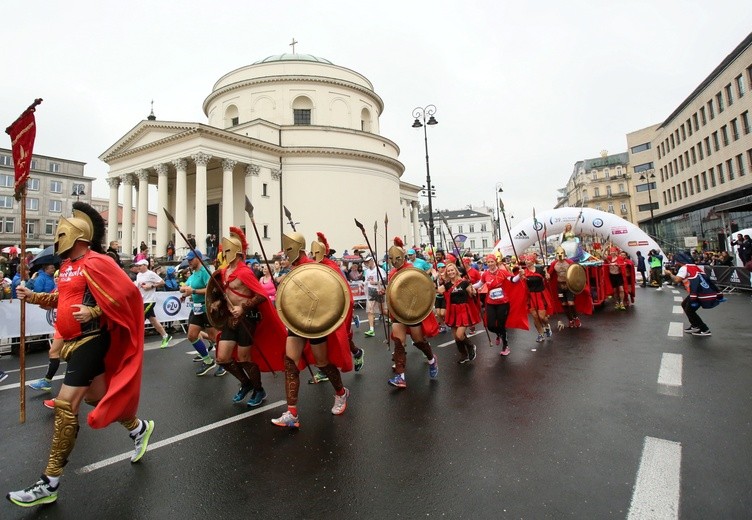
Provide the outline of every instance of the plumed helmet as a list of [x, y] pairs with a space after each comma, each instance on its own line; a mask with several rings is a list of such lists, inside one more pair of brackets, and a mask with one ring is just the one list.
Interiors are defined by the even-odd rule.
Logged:
[[320, 232], [317, 232], [317, 240], [314, 240], [311, 244], [311, 250], [313, 254], [314, 258], [316, 262], [321, 262], [325, 258], [329, 256], [329, 252], [330, 250], [328, 242], [324, 234]]
[[61, 217], [59, 220], [55, 237], [54, 248], [56, 254], [63, 256], [71, 249], [78, 240], [91, 243], [94, 231], [94, 226], [88, 215], [82, 211], [75, 209], [71, 218]]
[[556, 257], [557, 259], [562, 260], [566, 257], [566, 253], [564, 249], [560, 246], [558, 247], [557, 247], [555, 251]]
[[286, 232], [282, 234], [282, 247], [285, 254], [291, 263], [295, 262], [303, 255], [305, 255], [306, 241], [303, 235], [295, 230], [290, 232]]
[[242, 229], [235, 227], [230, 227], [230, 237], [222, 237], [222, 247], [225, 260], [229, 263], [236, 259], [239, 256], [244, 259], [248, 245], [246, 237]]
[[400, 237], [394, 237], [394, 245], [388, 249], [388, 257], [390, 262], [395, 268], [399, 268], [403, 265], [405, 261], [406, 253], [404, 247], [404, 243]]

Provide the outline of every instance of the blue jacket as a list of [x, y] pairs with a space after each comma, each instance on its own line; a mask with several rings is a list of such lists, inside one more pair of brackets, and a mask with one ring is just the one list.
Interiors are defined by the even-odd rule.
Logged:
[[47, 273], [42, 270], [40, 270], [37, 275], [37, 277], [33, 280], [33, 284], [30, 284], [30, 288], [34, 291], [40, 293], [50, 293], [54, 291], [56, 287], [56, 285], [53, 277], [49, 276]]

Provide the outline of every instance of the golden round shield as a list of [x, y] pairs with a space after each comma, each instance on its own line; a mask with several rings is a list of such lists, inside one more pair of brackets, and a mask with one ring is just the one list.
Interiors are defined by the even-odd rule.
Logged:
[[580, 264], [574, 263], [567, 268], [566, 282], [569, 290], [576, 295], [582, 292], [586, 286], [587, 278], [586, 270]]
[[295, 268], [286, 276], [277, 288], [275, 304], [280, 318], [289, 330], [302, 337], [315, 338], [326, 336], [338, 328], [345, 319], [349, 308], [350, 298], [349, 286], [341, 275], [328, 266], [318, 263], [306, 263]]
[[[205, 309], [209, 322], [215, 329], [220, 330], [225, 326], [230, 315], [225, 300], [224, 294], [221, 287], [220, 275], [219, 271], [215, 271], [210, 277], [206, 287], [205, 302]], [[213, 309], [215, 301], [220, 303], [217, 309]]]
[[435, 287], [432, 281], [422, 270], [412, 267], [405, 267], [397, 272], [388, 283], [386, 294], [387, 305], [390, 311], [400, 323], [409, 324], [416, 324], [422, 322], [432, 311], [436, 297]]

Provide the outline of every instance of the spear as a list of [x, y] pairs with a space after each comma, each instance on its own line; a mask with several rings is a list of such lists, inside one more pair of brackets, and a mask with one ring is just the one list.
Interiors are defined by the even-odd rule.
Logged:
[[513, 251], [515, 257], [519, 265], [520, 260], [517, 254], [516, 249], [514, 246], [513, 237], [512, 237], [506, 216], [505, 211], [504, 205], [501, 199], [499, 199], [500, 208], [504, 221], [505, 225], [510, 241]]
[[[253, 212], [254, 212], [254, 208], [248, 197], [249, 196], [245, 196], [245, 210], [249, 217], [253, 226], [255, 234], [271, 279], [276, 290], [278, 284], [276, 280], [273, 275], [273, 272], [263, 246], [261, 239], [255, 220]], [[286, 207], [285, 210], [286, 214], [290, 214]]]
[[[372, 258], [376, 259], [374, 250], [372, 248], [364, 227], [357, 219], [354, 219], [355, 225], [359, 228], [363, 235]], [[383, 323], [387, 346], [391, 350], [391, 344], [390, 335], [387, 328], [386, 319], [384, 319]], [[382, 286], [386, 288], [386, 283], [382, 275], [378, 262], [375, 262], [376, 267], [377, 275]], [[374, 229], [374, 234], [376, 230], [376, 223]]]
[[291, 213], [287, 207], [283, 206], [285, 216], [286, 216], [288, 220], [288, 224], [292, 227], [293, 231], [296, 231], [296, 223], [293, 221]]
[[385, 217], [384, 221], [385, 227], [385, 252], [388, 252], [389, 247], [388, 220], [388, 215], [385, 211]]
[[[171, 213], [166, 208], [162, 208], [168, 220], [185, 242], [193, 253], [195, 257], [199, 259], [202, 265], [207, 272], [207, 273], [211, 273], [209, 266], [204, 259], [191, 244], [184, 233], [180, 229]], [[277, 373], [273, 370], [271, 365], [265, 357], [260, 348], [258, 351], [264, 361], [272, 372], [275, 378]], [[253, 335], [245, 320], [240, 320], [240, 322], [248, 334]], [[226, 291], [221, 283], [217, 283], [216, 285], [223, 294], [226, 295]]]

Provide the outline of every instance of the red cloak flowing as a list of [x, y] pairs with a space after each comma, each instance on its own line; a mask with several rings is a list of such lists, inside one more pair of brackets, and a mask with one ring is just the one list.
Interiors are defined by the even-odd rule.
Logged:
[[251, 349], [251, 360], [258, 365], [261, 372], [284, 371], [284, 363], [286, 336], [286, 329], [280, 318], [274, 306], [268, 298], [265, 290], [249, 267], [243, 262], [239, 262], [237, 268], [226, 278], [227, 266], [219, 270], [220, 275], [225, 287], [236, 279], [255, 293], [265, 297], [264, 301], [259, 305], [258, 310], [263, 318], [258, 322], [254, 335], [253, 347]]
[[[552, 309], [552, 314], [560, 313], [564, 312], [563, 306], [558, 296], [558, 275], [554, 267], [555, 262], [562, 261], [570, 265], [574, 263], [571, 259], [565, 259], [563, 260], [556, 260], [549, 266], [548, 271], [550, 278], [547, 284], [547, 288], [551, 295]], [[589, 277], [587, 275], [585, 288], [579, 294], [575, 295], [575, 309], [579, 314], [592, 315], [593, 311], [593, 302], [590, 289]]]
[[[497, 287], [501, 287], [510, 305], [506, 323], [506, 328], [512, 328], [525, 330], [529, 330], [528, 310], [527, 301], [527, 291], [524, 282], [518, 279], [517, 283], [512, 281], [513, 275], [507, 271], [503, 273], [501, 269], [496, 272], [500, 273], [497, 278], [501, 279], [497, 282], [491, 281], [491, 274], [487, 271], [483, 273], [485, 283], [484, 287], [489, 291]], [[484, 315], [484, 325], [487, 325], [487, 319]], [[488, 303], [488, 297], [486, 301], [486, 307], [493, 304]]]

